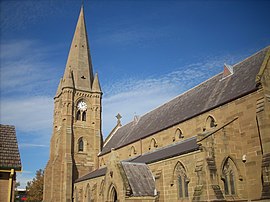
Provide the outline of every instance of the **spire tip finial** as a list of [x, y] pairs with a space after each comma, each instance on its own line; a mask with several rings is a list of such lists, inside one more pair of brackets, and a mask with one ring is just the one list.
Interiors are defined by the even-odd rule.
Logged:
[[84, 6], [84, 0], [82, 0], [81, 4], [81, 8], [85, 7]]

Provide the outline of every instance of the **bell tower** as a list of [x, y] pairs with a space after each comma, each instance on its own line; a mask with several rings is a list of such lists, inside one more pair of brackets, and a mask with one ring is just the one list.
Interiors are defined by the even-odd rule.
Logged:
[[102, 142], [101, 127], [101, 102], [102, 94], [97, 73], [94, 77], [93, 71], [88, 40], [84, 16], [84, 9], [82, 5], [68, 57], [63, 78], [60, 80], [56, 94], [54, 98], [54, 114], [53, 131], [50, 144], [50, 157], [45, 169], [44, 190], [44, 201], [61, 201], [65, 202], [72, 201], [73, 189], [73, 184], [76, 179], [84, 175], [98, 167], [98, 160], [97, 156], [100, 151]]

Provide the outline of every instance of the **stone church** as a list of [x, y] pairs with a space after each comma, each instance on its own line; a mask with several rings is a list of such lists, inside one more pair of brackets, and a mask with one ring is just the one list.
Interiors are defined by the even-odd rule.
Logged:
[[98, 75], [93, 73], [83, 9], [82, 6], [69, 52], [63, 77], [60, 81], [54, 100], [54, 114], [53, 131], [50, 144], [50, 156], [45, 170], [44, 197], [44, 202], [80, 202], [105, 201], [109, 202], [122, 201], [146, 202], [167, 201], [270, 201], [270, 196], [270, 47], [265, 48], [233, 66], [224, 65], [224, 71], [218, 74], [141, 117], [135, 116], [133, 121], [125, 125], [121, 125], [121, 114], [117, 115], [116, 125], [104, 141], [101, 132], [102, 93]]

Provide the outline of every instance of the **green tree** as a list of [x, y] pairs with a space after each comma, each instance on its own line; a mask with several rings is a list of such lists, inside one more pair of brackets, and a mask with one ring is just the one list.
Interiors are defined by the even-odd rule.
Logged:
[[41, 202], [43, 199], [43, 191], [44, 171], [41, 169], [40, 169], [36, 171], [36, 174], [35, 179], [34, 177], [32, 181], [27, 182], [26, 190], [27, 192], [27, 201], [34, 202]]

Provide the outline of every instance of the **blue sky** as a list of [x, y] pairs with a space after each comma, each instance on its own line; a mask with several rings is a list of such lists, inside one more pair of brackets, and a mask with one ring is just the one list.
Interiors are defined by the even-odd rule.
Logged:
[[[270, 1], [255, 0], [219, 1], [141, 0], [85, 0], [85, 15], [94, 70], [98, 72], [103, 92], [103, 134], [105, 138], [116, 123], [115, 115], [119, 112], [123, 115], [122, 122], [126, 123], [131, 121], [134, 115], [142, 115], [205, 80], [222, 71], [224, 63], [232, 65], [240, 61], [270, 44], [270, 28], [269, 24], [270, 14]], [[53, 98], [60, 78], [63, 74], [70, 44], [72, 39], [80, 8], [81, 0], [76, 1], [68, 0], [21, 0], [5, 1], [1, 0], [0, 5], [1, 33], [0, 37], [1, 87], [0, 123], [16, 125], [17, 136], [23, 165], [23, 173], [17, 176], [23, 187], [27, 181], [32, 179], [37, 169], [45, 167], [49, 154], [49, 144], [52, 128]]]

